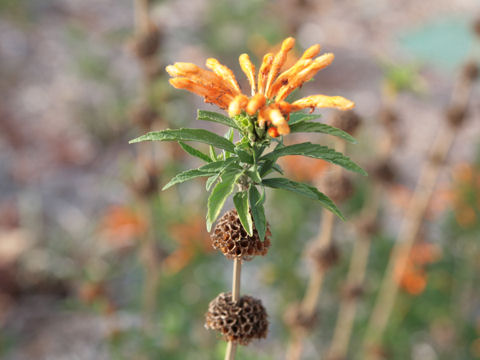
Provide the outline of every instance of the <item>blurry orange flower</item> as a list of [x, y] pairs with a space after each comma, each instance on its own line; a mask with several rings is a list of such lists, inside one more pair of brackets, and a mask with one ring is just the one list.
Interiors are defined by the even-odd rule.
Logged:
[[[453, 195], [451, 189], [442, 188], [438, 188], [435, 192], [432, 197], [428, 206], [426, 214], [426, 218], [430, 219], [434, 219], [444, 212], [448, 207], [451, 204]], [[396, 184], [390, 187], [389, 192], [390, 201], [398, 208], [403, 211], [406, 211], [413, 195], [413, 191], [405, 186]]]
[[459, 164], [454, 170], [453, 201], [453, 205], [457, 222], [461, 226], [466, 228], [478, 224], [478, 220], [480, 215], [480, 169], [469, 164]]
[[279, 162], [282, 167], [285, 171], [287, 175], [297, 181], [306, 181], [311, 182], [317, 180], [321, 174], [325, 172], [329, 168], [329, 163], [325, 161], [301, 156], [286, 156], [281, 158]]
[[147, 228], [147, 224], [145, 220], [141, 218], [138, 214], [131, 209], [124, 206], [113, 206], [108, 208], [101, 222], [101, 234], [107, 241], [112, 246], [121, 248], [132, 245], [135, 238], [143, 234]]
[[239, 56], [240, 65], [250, 84], [251, 90], [250, 97], [242, 93], [234, 74], [230, 69], [213, 58], [207, 59], [206, 65], [211, 71], [203, 69], [191, 63], [177, 63], [167, 66], [166, 70], [172, 77], [169, 82], [176, 88], [185, 89], [205, 98], [205, 102], [212, 103], [223, 109], [227, 110], [230, 117], [245, 113], [251, 116], [255, 116], [259, 127], [264, 128], [274, 128], [278, 131], [269, 131], [270, 136], [289, 134], [290, 130], [288, 123], [290, 113], [309, 108], [313, 111], [316, 108], [330, 107], [346, 110], [354, 108], [354, 103], [340, 96], [312, 95], [290, 103], [285, 101], [288, 95], [314, 77], [317, 72], [331, 64], [334, 58], [333, 54], [327, 53], [317, 57], [320, 52], [320, 45], [314, 45], [307, 49], [296, 63], [285, 71], [281, 71], [286, 62], [288, 52], [293, 48], [295, 40], [290, 37], [283, 41], [280, 49], [276, 54], [270, 53], [265, 55], [257, 74], [254, 66], [247, 53]]
[[171, 274], [174, 274], [183, 269], [193, 258], [198, 251], [203, 252], [208, 252], [213, 251], [210, 241], [209, 234], [205, 231], [204, 220], [200, 217], [192, 217], [185, 223], [173, 225], [170, 229], [170, 233], [179, 245], [178, 249], [169, 255], [164, 261], [165, 270]]
[[412, 295], [418, 295], [423, 292], [427, 284], [427, 275], [425, 269], [426, 265], [433, 263], [439, 259], [441, 255], [440, 249], [435, 245], [424, 241], [414, 244], [410, 252], [409, 256], [403, 269], [398, 265], [396, 269], [396, 279], [405, 291]]

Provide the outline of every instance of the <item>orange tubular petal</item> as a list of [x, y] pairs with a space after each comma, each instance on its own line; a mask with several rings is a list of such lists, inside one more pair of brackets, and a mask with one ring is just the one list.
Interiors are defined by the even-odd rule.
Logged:
[[232, 117], [241, 113], [241, 111], [245, 110], [246, 107], [249, 101], [249, 100], [245, 95], [241, 94], [235, 97], [229, 105], [228, 109], [228, 113], [230, 117]]
[[268, 118], [266, 115], [266, 109], [264, 108], [262, 109], [260, 109], [258, 116], [258, 124], [260, 128], [265, 129], [266, 125], [268, 122]]
[[245, 74], [248, 79], [249, 82], [251, 87], [251, 96], [255, 95], [256, 90], [255, 73], [255, 67], [251, 61], [248, 55], [249, 54], [241, 54], [239, 58], [239, 62], [242, 70]]
[[270, 92], [273, 97], [276, 94], [280, 88], [284, 86], [288, 86], [291, 80], [301, 71], [311, 65], [313, 61], [310, 59], [302, 59], [298, 61], [289, 69], [280, 74], [274, 82], [271, 88]]
[[270, 127], [267, 132], [269, 133], [267, 134], [273, 138], [275, 138], [279, 136], [280, 135], [277, 129], [278, 128], [272, 127]]
[[206, 66], [219, 76], [234, 90], [235, 94], [240, 94], [241, 91], [234, 75], [232, 71], [226, 66], [219, 63], [217, 59], [209, 58], [206, 62]]
[[221, 108], [226, 109], [228, 105], [233, 99], [231, 95], [221, 91], [217, 89], [213, 89], [197, 83], [187, 78], [182, 77], [178, 78], [173, 78], [169, 80], [170, 84], [176, 88], [180, 89], [184, 89], [204, 97], [206, 102], [215, 104]]
[[314, 95], [297, 100], [292, 103], [292, 111], [298, 111], [302, 109], [309, 108], [325, 108], [327, 107], [332, 108], [336, 108], [342, 110], [348, 110], [352, 109], [355, 105], [355, 103], [343, 97], [338, 96]]
[[309, 80], [320, 70], [326, 67], [332, 63], [334, 56], [332, 53], [327, 53], [317, 58], [308, 66], [299, 72], [294, 78], [290, 79], [288, 85], [283, 86], [279, 89], [276, 97], [276, 101], [284, 100], [293, 90], [301, 86], [305, 82]]
[[289, 133], [290, 133], [290, 129], [287, 123], [280, 110], [276, 108], [268, 108], [266, 111], [266, 115], [270, 120], [272, 124], [276, 127], [280, 135], [285, 135]]
[[295, 43], [295, 38], [289, 37], [283, 41], [280, 51], [276, 54], [269, 72], [266, 83], [265, 92], [266, 96], [271, 98], [270, 90], [271, 86], [279, 73], [281, 68], [284, 64], [286, 60], [288, 52], [291, 50]]
[[259, 70], [258, 77], [258, 92], [262, 94], [266, 91], [265, 90], [266, 80], [273, 62], [274, 57], [272, 53], [269, 53], [264, 56], [262, 64]]
[[289, 103], [285, 101], [279, 101], [281, 102], [277, 102], [276, 104], [282, 113], [282, 114], [287, 115], [291, 112], [292, 112], [292, 104]]
[[262, 94], [258, 93], [251, 98], [247, 105], [246, 110], [249, 115], [254, 115], [258, 110], [264, 106], [266, 102], [266, 97]]
[[173, 65], [166, 66], [166, 70], [170, 76], [175, 77], [183, 77], [188, 78], [193, 81], [204, 86], [217, 88], [218, 90], [223, 92], [227, 92], [233, 95], [235, 91], [228, 86], [227, 86], [221, 77], [214, 73], [210, 71], [201, 68], [196, 65], [191, 63], [186, 63], [178, 62]]
[[316, 44], [306, 49], [301, 58], [301, 60], [312, 59], [320, 53], [321, 47], [319, 44]]

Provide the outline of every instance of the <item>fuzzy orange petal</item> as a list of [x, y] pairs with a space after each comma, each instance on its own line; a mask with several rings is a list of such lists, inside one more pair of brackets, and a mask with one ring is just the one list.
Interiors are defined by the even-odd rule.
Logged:
[[241, 54], [239, 58], [239, 62], [242, 70], [245, 74], [250, 84], [251, 88], [251, 96], [255, 95], [256, 90], [255, 73], [255, 67], [253, 63], [251, 61], [248, 55], [249, 54]]
[[258, 92], [262, 94], [264, 94], [267, 77], [270, 71], [274, 57], [273, 53], [269, 53], [264, 56], [261, 67], [260, 67], [258, 75]]
[[219, 76], [234, 90], [236, 95], [241, 93], [239, 86], [235, 77], [231, 69], [226, 66], [221, 64], [217, 59], [213, 58], [209, 58], [206, 62], [206, 66]]
[[176, 88], [180, 89], [184, 89], [204, 97], [206, 102], [214, 104], [225, 110], [233, 99], [231, 95], [220, 90], [215, 88], [206, 87], [205, 85], [199, 84], [190, 79], [181, 77], [182, 78], [173, 78], [169, 80], [170, 84]]
[[291, 92], [302, 85], [307, 81], [313, 78], [314, 75], [320, 70], [326, 67], [332, 63], [334, 56], [332, 53], [327, 53], [317, 58], [309, 65], [298, 73], [294, 75], [288, 79], [288, 85], [282, 86], [278, 91], [276, 97], [276, 101], [284, 100]]
[[245, 110], [249, 101], [248, 97], [242, 94], [240, 94], [235, 97], [229, 105], [228, 109], [228, 113], [230, 117], [232, 117], [241, 113], [241, 111]]
[[298, 100], [292, 103], [292, 111], [298, 111], [302, 109], [309, 108], [313, 109], [316, 108], [336, 108], [342, 110], [348, 110], [352, 109], [356, 104], [352, 101], [340, 96], [313, 95]]
[[266, 97], [262, 94], [258, 93], [252, 97], [249, 102], [246, 108], [247, 113], [250, 115], [254, 115], [258, 110], [264, 106], [266, 102]]
[[265, 93], [267, 97], [271, 97], [270, 90], [271, 86], [278, 75], [282, 66], [283, 66], [287, 58], [287, 54], [293, 47], [295, 43], [295, 38], [289, 37], [283, 41], [280, 51], [276, 54], [273, 60], [272, 65], [268, 74], [267, 80], [266, 82]]

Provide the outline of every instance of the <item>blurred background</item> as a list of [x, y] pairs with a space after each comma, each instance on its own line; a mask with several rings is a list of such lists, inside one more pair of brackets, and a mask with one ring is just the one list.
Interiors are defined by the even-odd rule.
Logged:
[[[289, 58], [292, 64], [310, 44], [321, 43], [324, 52], [335, 52], [336, 61], [302, 88], [301, 94], [341, 95], [355, 101], [360, 124], [355, 133], [359, 143], [348, 147], [347, 154], [371, 172], [368, 178], [353, 175], [351, 196], [340, 204], [349, 221], [335, 224], [333, 238], [340, 255], [338, 264], [329, 269], [319, 303], [318, 321], [304, 344], [303, 359], [318, 359], [329, 347], [338, 314], [338, 306], [355, 242], [360, 240], [358, 221], [374, 192], [381, 192], [374, 229], [369, 229], [370, 255], [350, 343], [350, 358], [362, 342], [378, 288], [423, 167], [436, 162], [429, 155], [439, 127], [451, 124], [456, 137], [438, 176], [431, 184], [435, 189], [402, 276], [395, 279], [401, 287], [378, 356], [388, 359], [480, 359], [480, 91], [473, 84], [468, 95], [455, 90], [459, 82], [475, 78], [475, 66], [480, 60], [480, 3], [476, 0], [373, 1], [369, 0], [222, 0], [132, 1], [124, 0], [0, 0], [0, 358], [12, 360], [35, 359], [223, 359], [225, 345], [214, 332], [204, 330], [204, 314], [211, 299], [231, 286], [231, 262], [212, 250], [205, 227], [206, 195], [201, 179], [159, 192], [173, 174], [199, 164], [174, 144], [156, 143], [129, 145], [127, 141], [154, 128], [207, 127], [222, 135], [225, 129], [196, 121], [196, 109], [217, 110], [194, 95], [170, 88], [163, 67], [179, 60], [201, 65], [212, 55], [232, 68], [244, 89], [248, 87], [236, 59], [246, 51], [257, 65], [265, 53], [276, 50], [284, 37], [294, 36], [298, 43]], [[312, 265], [305, 249], [318, 236], [321, 207], [313, 201], [280, 191], [269, 193], [266, 209], [273, 235], [269, 255], [244, 264], [242, 292], [262, 299], [270, 316], [269, 338], [240, 349], [237, 359], [283, 359], [292, 329], [282, 314], [303, 297]], [[321, 161], [285, 158], [282, 164], [289, 177], [321, 186], [322, 178], [333, 169]], [[452, 94], [471, 98], [460, 117], [450, 105]], [[335, 121], [336, 112], [321, 111], [323, 122]], [[316, 136], [308, 139], [330, 145], [332, 138]]]

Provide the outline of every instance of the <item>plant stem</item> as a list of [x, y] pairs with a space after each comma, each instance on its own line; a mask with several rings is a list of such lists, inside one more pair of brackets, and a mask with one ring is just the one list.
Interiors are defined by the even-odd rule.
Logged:
[[[453, 143], [459, 127], [445, 121], [438, 132], [432, 145], [430, 155], [423, 167], [413, 195], [405, 214], [398, 238], [392, 251], [387, 268], [380, 287], [379, 292], [367, 329], [362, 350], [365, 359], [376, 359], [374, 353], [369, 350], [378, 345], [385, 330], [394, 306], [399, 289], [397, 278], [403, 275], [409, 254], [422, 225], [423, 219], [430, 201], [443, 163]], [[455, 87], [452, 96], [451, 106], [456, 106], [466, 110], [471, 93], [473, 80], [465, 77], [461, 77]]]
[[[328, 351], [327, 359], [345, 359], [347, 354], [355, 318], [358, 301], [358, 297], [345, 294], [341, 300], [338, 316], [331, 345]], [[346, 286], [347, 291], [358, 287], [360, 290], [364, 282], [367, 266], [371, 243], [370, 235], [364, 233], [355, 239], [351, 257], [349, 270], [347, 275]], [[377, 216], [379, 207], [380, 189], [376, 187], [370, 200], [360, 217], [367, 221], [373, 221]]]
[[[237, 302], [240, 298], [241, 271], [242, 260], [235, 257], [233, 267], [232, 290], [232, 301]], [[225, 357], [224, 360], [233, 360], [235, 359], [237, 343], [230, 341], [228, 341]]]
[[[311, 271], [307, 288], [303, 299], [300, 305], [300, 312], [306, 319], [314, 316], [316, 311], [318, 300], [321, 294], [324, 280], [327, 269], [319, 268], [314, 267]], [[335, 215], [324, 208], [322, 212], [322, 219], [318, 236], [314, 243], [315, 248], [322, 249], [328, 248], [332, 242], [332, 237]], [[303, 351], [303, 343], [308, 334], [307, 329], [299, 329], [293, 332], [287, 352], [287, 360], [299, 360]], [[335, 150], [344, 153], [346, 143], [340, 139], [335, 139]], [[341, 168], [334, 168], [335, 174], [340, 177], [342, 172]]]

